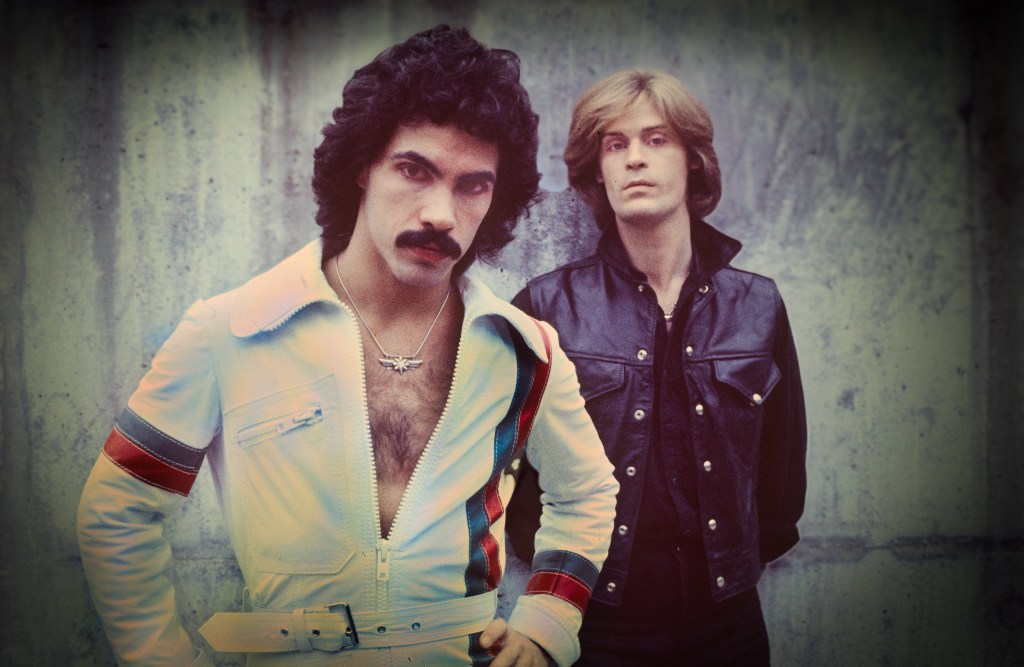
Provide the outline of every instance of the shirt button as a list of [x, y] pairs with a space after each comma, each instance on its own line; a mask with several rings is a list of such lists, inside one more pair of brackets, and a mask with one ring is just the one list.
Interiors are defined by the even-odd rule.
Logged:
[[642, 293], [643, 291], [644, 293], [645, 288], [643, 284], [638, 284], [637, 286], [638, 292]]
[[620, 525], [618, 528], [618, 533], [623, 536], [627, 534], [629, 528], [625, 525]]
[[715, 519], [710, 519], [708, 522], [709, 529], [713, 531], [717, 529], [717, 523]]
[[725, 578], [721, 576], [717, 577], [716, 582], [717, 587], [721, 588], [725, 586]]
[[704, 413], [704, 407], [703, 405], [698, 403], [695, 407], [695, 411], [697, 415], [703, 415]]
[[606, 586], [606, 590], [611, 593], [615, 591], [616, 590], [616, 586], [615, 582], [609, 582]]
[[712, 468], [712, 464], [709, 460], [705, 460], [703, 464], [703, 467], [705, 471], [710, 472]]
[[627, 476], [631, 477], [635, 476], [636, 472], [636, 468], [633, 466], [628, 466], [625, 471]]
[[694, 350], [693, 346], [688, 344], [685, 348], [685, 352], [687, 356], [693, 356]]
[[709, 286], [705, 284], [703, 284], [698, 288], [698, 292], [701, 294], [706, 294], [709, 290]]
[[642, 361], [646, 359], [648, 355], [648, 351], [644, 349], [640, 349], [637, 353], [637, 358]]
[[752, 398], [753, 402], [758, 405], [762, 403], [762, 396], [758, 393], [753, 393]]
[[639, 421], [644, 419], [645, 415], [645, 411], [641, 409], [637, 409], [634, 413], [634, 416], [635, 420]]

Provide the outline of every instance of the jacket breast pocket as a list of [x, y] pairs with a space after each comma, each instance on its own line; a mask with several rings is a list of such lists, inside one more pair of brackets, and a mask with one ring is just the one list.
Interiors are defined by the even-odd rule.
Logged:
[[351, 501], [349, 487], [342, 478], [344, 459], [339, 441], [340, 415], [336, 378], [330, 375], [310, 383], [278, 391], [235, 408], [224, 415], [224, 439], [232, 496], [240, 505], [228, 509], [242, 528], [252, 561], [259, 571], [290, 574], [336, 573], [354, 555], [353, 539], [345, 534], [346, 517], [356, 510]]
[[625, 365], [620, 362], [577, 356], [573, 358], [581, 388], [581, 394], [585, 401], [587, 411], [607, 448], [612, 447], [618, 440], [623, 409], [623, 394], [626, 384]]
[[781, 378], [781, 373], [771, 357], [765, 355], [713, 360], [714, 380], [711, 390], [711, 395], [707, 396], [705, 412], [710, 411], [709, 415], [718, 432], [716, 438], [741, 453], [749, 465], [755, 463], [760, 437], [763, 411], [762, 407]]
[[755, 406], [763, 403], [781, 378], [781, 373], [772, 359], [767, 356], [752, 356], [739, 358], [721, 359], [713, 360], [716, 379], [721, 383], [733, 389], [750, 404]]

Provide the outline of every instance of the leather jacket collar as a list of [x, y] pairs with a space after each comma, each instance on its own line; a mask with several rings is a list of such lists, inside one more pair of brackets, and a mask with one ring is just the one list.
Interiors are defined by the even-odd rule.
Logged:
[[[691, 242], [693, 250], [693, 274], [698, 278], [710, 277], [729, 264], [742, 248], [741, 242], [721, 232], [702, 220], [694, 218], [691, 222]], [[597, 252], [601, 259], [615, 270], [625, 275], [628, 279], [644, 281], [646, 277], [643, 273], [632, 266], [624, 247], [616, 226], [611, 224], [603, 234], [599, 242]]]

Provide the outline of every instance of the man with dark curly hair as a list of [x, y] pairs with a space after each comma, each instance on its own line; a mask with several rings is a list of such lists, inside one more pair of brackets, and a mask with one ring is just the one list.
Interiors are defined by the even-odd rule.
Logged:
[[[537, 117], [520, 82], [517, 55], [480, 44], [466, 32], [439, 25], [381, 53], [352, 77], [315, 153], [314, 189], [322, 238], [236, 290], [194, 304], [160, 351], [114, 427], [87, 483], [79, 509], [79, 540], [92, 594], [120, 664], [211, 664], [181, 627], [168, 570], [170, 551], [159, 521], [182, 504], [204, 459], [208, 457], [229, 535], [246, 585], [245, 610], [214, 615], [199, 631], [215, 651], [248, 653], [248, 665], [417, 664], [569, 665], [579, 656], [577, 630], [608, 547], [617, 484], [579, 393], [576, 377], [552, 330], [499, 299], [464, 270], [478, 257], [491, 257], [511, 240], [514, 224], [537, 196]], [[507, 621], [493, 618], [504, 561], [504, 509], [527, 454], [544, 490], [544, 526], [537, 534], [532, 576]]]

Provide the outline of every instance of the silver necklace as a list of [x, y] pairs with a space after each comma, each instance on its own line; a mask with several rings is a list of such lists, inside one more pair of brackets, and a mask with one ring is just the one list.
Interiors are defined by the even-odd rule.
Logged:
[[385, 358], [377, 359], [381, 365], [400, 374], [417, 369], [424, 361], [418, 357], [435, 326], [448, 301], [451, 290], [450, 283], [444, 300], [437, 314], [433, 320], [417, 350], [409, 356], [389, 354], [384, 349], [361, 314], [342, 279], [338, 265], [338, 255], [335, 259], [335, 268], [336, 276], [355, 313], [364, 326], [374, 342]]

